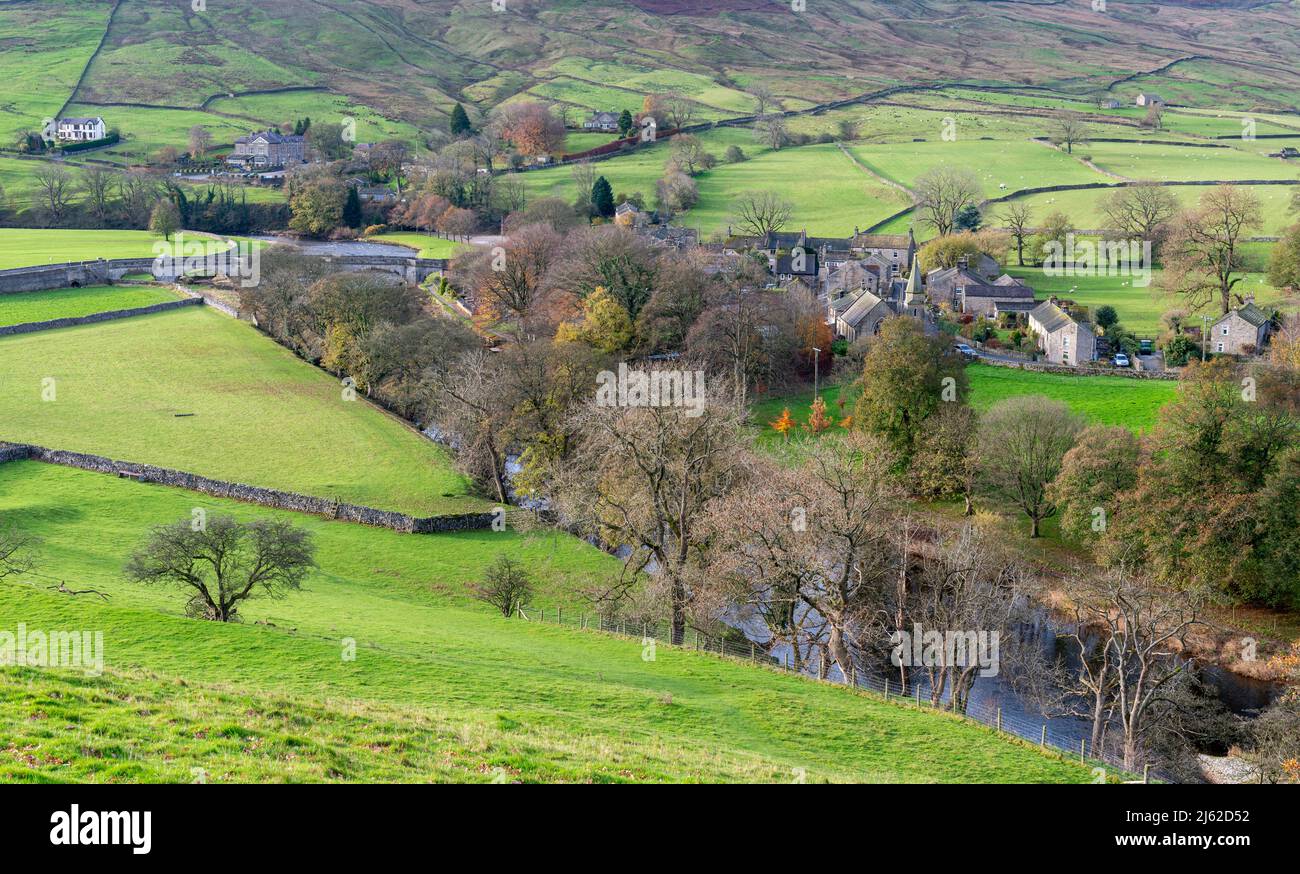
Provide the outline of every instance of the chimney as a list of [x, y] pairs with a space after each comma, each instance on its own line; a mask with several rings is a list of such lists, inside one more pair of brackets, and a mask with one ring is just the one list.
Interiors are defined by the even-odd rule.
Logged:
[[1253, 292], [1247, 292], [1244, 296], [1245, 305], [1250, 305], [1254, 304], [1255, 298]]
[[967, 256], [959, 256], [957, 263], [957, 268], [964, 270], [968, 269], [969, 264], [969, 260]]

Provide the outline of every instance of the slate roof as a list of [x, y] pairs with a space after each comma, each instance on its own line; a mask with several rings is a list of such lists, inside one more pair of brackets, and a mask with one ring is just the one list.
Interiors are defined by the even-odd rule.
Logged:
[[1050, 300], [1042, 302], [1030, 312], [1030, 316], [1041, 325], [1044, 331], [1051, 333], [1076, 322], [1062, 307]]
[[884, 304], [883, 300], [870, 292], [864, 291], [840, 317], [844, 322], [856, 330], [857, 326], [878, 306]]
[[1228, 318], [1234, 312], [1249, 324], [1256, 328], [1260, 327], [1269, 322], [1269, 316], [1252, 302], [1247, 304], [1221, 317], [1214, 324], [1216, 325]]

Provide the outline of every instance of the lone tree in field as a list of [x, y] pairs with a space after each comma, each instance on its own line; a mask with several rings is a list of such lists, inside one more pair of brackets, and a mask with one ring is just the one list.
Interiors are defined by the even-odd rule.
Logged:
[[314, 548], [310, 535], [286, 522], [261, 519], [243, 524], [232, 517], [218, 516], [202, 521], [186, 519], [153, 529], [147, 544], [133, 555], [125, 570], [126, 577], [140, 583], [171, 583], [191, 592], [186, 612], [191, 617], [223, 622], [236, 621], [240, 603], [255, 597], [280, 598], [301, 587], [302, 580], [315, 565]]
[[1050, 140], [1054, 145], [1066, 147], [1068, 154], [1072, 154], [1073, 146], [1086, 144], [1090, 141], [1088, 131], [1083, 119], [1079, 114], [1066, 112], [1058, 116], [1053, 123]]
[[1008, 204], [1000, 214], [1000, 218], [1015, 241], [1019, 266], [1024, 266], [1024, 248], [1026, 239], [1030, 236], [1032, 210], [1027, 202], [1013, 202]]
[[739, 233], [760, 237], [781, 230], [789, 220], [794, 207], [789, 201], [772, 191], [752, 191], [741, 194], [738, 198], [733, 221]]
[[498, 553], [491, 565], [485, 570], [482, 583], [473, 589], [474, 597], [493, 606], [506, 618], [511, 618], [524, 604], [533, 593], [533, 580], [521, 564], [504, 553]]
[[1188, 309], [1195, 311], [1208, 304], [1214, 304], [1222, 315], [1228, 313], [1235, 301], [1244, 303], [1244, 298], [1233, 290], [1247, 277], [1243, 243], [1262, 222], [1261, 204], [1257, 195], [1245, 188], [1231, 185], [1221, 185], [1202, 195], [1196, 208], [1183, 213], [1175, 219], [1164, 252], [1164, 287], [1167, 292], [1181, 296]]
[[1102, 200], [1101, 209], [1111, 227], [1134, 239], [1151, 241], [1154, 248], [1158, 248], [1164, 242], [1169, 230], [1168, 224], [1179, 211], [1179, 203], [1168, 188], [1153, 182], [1142, 182], [1135, 185], [1119, 188]]
[[149, 220], [149, 231], [161, 235], [167, 240], [180, 228], [180, 217], [176, 205], [170, 200], [160, 200], [154, 207]]
[[982, 195], [982, 187], [977, 177], [970, 170], [948, 166], [940, 166], [921, 175], [914, 184], [914, 191], [923, 221], [935, 230], [940, 237], [954, 232], [957, 217], [964, 207], [977, 203]]
[[1031, 537], [1039, 537], [1041, 521], [1056, 514], [1057, 508], [1049, 496], [1049, 487], [1060, 471], [1064, 457], [1074, 444], [1076, 436], [1083, 427], [1083, 421], [1063, 403], [1038, 395], [1008, 398], [993, 406], [982, 418], [978, 440], [978, 488], [991, 498], [1019, 507], [1031, 521]]

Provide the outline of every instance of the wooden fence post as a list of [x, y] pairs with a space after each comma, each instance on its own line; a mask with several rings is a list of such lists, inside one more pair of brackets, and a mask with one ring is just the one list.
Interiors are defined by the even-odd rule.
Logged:
[[1080, 762], [1084, 764], [1085, 758], [1085, 739], [1081, 738], [1080, 743]]
[[1040, 748], [1045, 748], [1047, 733], [1047, 727], [1045, 723], [1043, 723], [1040, 744]]
[[1002, 708], [999, 706], [997, 709], [997, 720], [996, 727], [998, 732], [1001, 733], [1002, 731]]

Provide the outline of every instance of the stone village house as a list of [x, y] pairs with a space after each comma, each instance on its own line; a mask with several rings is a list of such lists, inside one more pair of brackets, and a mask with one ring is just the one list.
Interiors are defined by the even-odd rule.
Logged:
[[1267, 341], [1271, 324], [1268, 314], [1255, 305], [1252, 297], [1248, 296], [1244, 305], [1230, 311], [1211, 324], [1208, 350], [1217, 354], [1250, 355], [1262, 349]]

